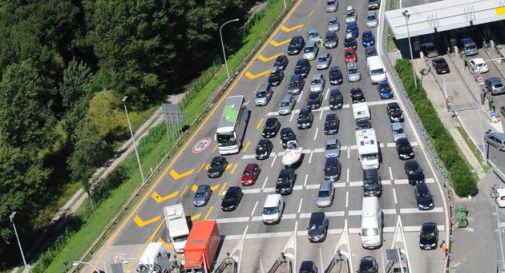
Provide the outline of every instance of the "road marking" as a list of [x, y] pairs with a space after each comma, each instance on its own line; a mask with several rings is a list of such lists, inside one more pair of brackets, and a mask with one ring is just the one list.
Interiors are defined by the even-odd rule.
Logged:
[[439, 213], [443, 212], [443, 208], [441, 207], [435, 207], [434, 209], [430, 210], [423, 211], [418, 209], [419, 208], [401, 208], [400, 210], [400, 214], [415, 214], [422, 213], [420, 214], [427, 213]]
[[173, 168], [169, 173], [172, 177], [174, 180], [178, 180], [186, 176], [191, 175], [194, 171], [194, 169], [191, 169], [187, 171], [180, 174], [176, 171]]
[[229, 163], [229, 165], [228, 163], [225, 169], [226, 170], [228, 170], [232, 168], [234, 164], [233, 163]]
[[303, 92], [305, 91], [302, 90], [299, 95], [297, 100], [297, 104], [299, 104], [302, 96], [303, 96]]
[[321, 110], [320, 112], [319, 119], [320, 120], [322, 120], [323, 112], [325, 112]]
[[256, 201], [250, 216], [252, 217], [254, 215], [257, 205], [258, 205], [258, 201]]
[[216, 219], [216, 222], [219, 223], [235, 223], [248, 222], [250, 219], [250, 217], [234, 217], [232, 218], [226, 218]]
[[193, 183], [191, 190], [193, 191], [191, 192], [196, 192], [198, 188], [198, 185], [194, 184]]
[[305, 175], [304, 183], [303, 187], [305, 188], [307, 184], [308, 178], [308, 174]]
[[251, 140], [248, 140], [242, 151], [244, 152], [242, 153], [246, 153], [251, 143]]
[[201, 219], [200, 218], [202, 214], [203, 213], [200, 213], [196, 214], [192, 216], [191, 215], [191, 220], [194, 221], [199, 220], [197, 219]]
[[279, 42], [276, 41], [272, 39], [270, 42], [271, 45], [277, 47], [282, 46], [289, 43], [291, 39], [287, 39], [283, 41]]
[[263, 62], [269, 62], [275, 59], [279, 56], [283, 54], [281, 53], [268, 57], [263, 56], [265, 55], [260, 54], [258, 57], [259, 60]]
[[349, 181], [350, 177], [350, 168], [347, 168], [346, 181], [348, 184], [350, 180]]
[[262, 118], [260, 118], [256, 126], [256, 130], [260, 130], [259, 129], [261, 126], [264, 120], [263, 116]]
[[314, 11], [315, 10], [311, 10], [309, 14], [308, 13], [308, 18], [309, 18], [313, 15]]
[[215, 144], [211, 152], [213, 155], [215, 153], [218, 147], [217, 143], [216, 146]]
[[316, 5], [320, 5], [321, 1], [322, 0], [318, 0], [316, 4]]
[[214, 208], [214, 206], [211, 206], [206, 214], [204, 218], [204, 220], [207, 220], [212, 212]]
[[393, 189], [393, 195], [395, 203], [396, 206], [398, 203], [396, 192], [396, 190], [394, 186]]
[[349, 192], [347, 189], [346, 194], [346, 198], [345, 207], [348, 208], [349, 200]]
[[313, 150], [311, 150], [309, 160], [309, 164], [311, 164], [313, 154]]
[[299, 214], [300, 213], [303, 201], [303, 198], [300, 198], [300, 200], [297, 212]]
[[390, 176], [390, 180], [393, 180], [394, 179], [393, 176], [392, 170], [390, 166], [388, 167]]
[[303, 28], [304, 24], [301, 24], [297, 25], [293, 27], [289, 28], [284, 25], [281, 28], [282, 30], [286, 32], [290, 32], [298, 29]]
[[261, 189], [263, 191], [266, 185], [268, 180], [268, 175], [265, 179]]
[[318, 129], [319, 129], [317, 126], [314, 136], [314, 142], [316, 140], [318, 133]]
[[146, 220], [141, 219], [137, 214], [134, 219], [134, 222], [141, 228], [145, 227], [146, 226], [156, 222], [160, 220], [162, 218], [159, 216], [157, 216], [150, 219]]
[[330, 88], [327, 88], [327, 89], [324, 100], [326, 101], [328, 97], [330, 90]]
[[263, 190], [258, 188], [257, 188], [255, 189], [245, 189], [241, 191], [245, 194], [252, 194], [259, 193]]
[[256, 93], [259, 89], [261, 84], [259, 83], [258, 83], [255, 88], [253, 93]]
[[230, 170], [230, 174], [233, 174], [236, 169], [237, 169], [238, 165], [239, 164], [234, 164], [234, 165], [231, 171]]
[[151, 196], [158, 204], [166, 201], [175, 197], [179, 194], [179, 191], [175, 191], [165, 196], [160, 196], [157, 192], [153, 192], [153, 194]]
[[289, 119], [290, 123], [293, 119], [295, 113], [293, 110], [291, 113], [290, 120]]
[[256, 74], [250, 73], [252, 72], [247, 71], [245, 74], [246, 77], [252, 80], [256, 79], [260, 77], [263, 77], [267, 75], [271, 72], [271, 69], [267, 69], [269, 70], [266, 70]]
[[271, 166], [272, 168], [274, 164], [277, 157], [277, 155], [276, 153], [272, 161]]
[[202, 163], [198, 170], [197, 169], [197, 173], [200, 173], [203, 168], [204, 168], [205, 164], [206, 163]]
[[211, 189], [214, 193], [214, 191], [218, 190], [218, 189], [220, 186], [220, 184], [217, 184], [212, 186], [211, 185]]
[[224, 182], [218, 194], [218, 196], [220, 196], [224, 193], [223, 192], [225, 189], [227, 185], [227, 182]]
[[186, 185], [183, 190], [180, 196], [182, 199], [187, 191], [188, 191], [189, 187], [190, 186]]
[[172, 249], [173, 248], [173, 244], [172, 243], [168, 243], [164, 240], [163, 239], [162, 237], [159, 237], [157, 241], [158, 242], [162, 243], [162, 244], [164, 247], [166, 251], [168, 251]]
[[349, 145], [347, 148], [347, 158], [350, 159], [350, 154], [351, 148]]

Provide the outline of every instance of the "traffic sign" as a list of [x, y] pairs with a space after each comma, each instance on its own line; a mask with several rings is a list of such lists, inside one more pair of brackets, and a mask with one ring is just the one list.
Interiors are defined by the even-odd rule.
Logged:
[[446, 99], [446, 100], [448, 104], [452, 104], [453, 103], [455, 98], [453, 97], [455, 96], [450, 95], [452, 96], [448, 96]]
[[210, 146], [211, 141], [212, 141], [210, 137], [205, 137], [200, 140], [193, 146], [192, 151], [194, 154], [198, 154], [202, 152]]
[[478, 76], [476, 79], [479, 84], [484, 84], [485, 79], [484, 76]]

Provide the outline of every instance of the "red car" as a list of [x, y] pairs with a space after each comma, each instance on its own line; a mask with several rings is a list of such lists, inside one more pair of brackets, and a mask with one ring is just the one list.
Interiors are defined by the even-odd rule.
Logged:
[[258, 165], [256, 164], [251, 163], [246, 166], [243, 172], [241, 180], [241, 184], [244, 186], [253, 185], [257, 179], [261, 170], [260, 169]]
[[347, 48], [349, 49], [345, 49], [344, 53], [345, 57], [345, 61], [346, 63], [351, 62], [356, 62], [358, 61], [357, 56], [355, 49], [351, 48]]

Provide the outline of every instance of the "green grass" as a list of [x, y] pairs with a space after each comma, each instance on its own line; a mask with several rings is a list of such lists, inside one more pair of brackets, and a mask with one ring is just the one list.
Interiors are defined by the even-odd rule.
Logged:
[[457, 127], [458, 132], [461, 134], [467, 145], [470, 149], [482, 168], [483, 168], [484, 172], [488, 173], [491, 169], [491, 167], [489, 165], [483, 164], [481, 158], [481, 154], [474, 145], [472, 141], [470, 139], [468, 135], [464, 129], [460, 127]]
[[393, 52], [397, 50], [397, 48], [394, 39], [394, 35], [391, 29], [389, 27], [387, 33], [388, 37], [387, 42], [387, 51], [389, 52]]

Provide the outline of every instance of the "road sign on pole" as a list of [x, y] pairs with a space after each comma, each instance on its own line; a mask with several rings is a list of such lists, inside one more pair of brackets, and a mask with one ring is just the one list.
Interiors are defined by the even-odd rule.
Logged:
[[450, 95], [452, 96], [448, 96], [446, 100], [448, 101], [446, 102], [450, 105], [453, 104], [455, 98], [453, 97], [455, 96]]
[[171, 123], [177, 124], [181, 126], [183, 121], [182, 112], [180, 106], [177, 104], [173, 104], [169, 102], [163, 102], [162, 104], [162, 108], [164, 113], [166, 122]]
[[484, 76], [480, 76], [480, 75], [477, 77], [476, 78], [477, 83], [481, 84], [480, 85], [484, 84], [485, 79]]

